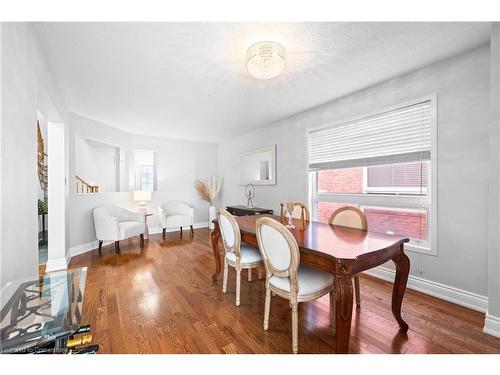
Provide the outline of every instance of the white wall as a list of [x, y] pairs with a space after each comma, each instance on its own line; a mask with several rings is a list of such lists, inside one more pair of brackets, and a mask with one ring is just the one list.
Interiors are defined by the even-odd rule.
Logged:
[[485, 331], [500, 338], [500, 104], [500, 22], [492, 22], [491, 41], [490, 86], [490, 106], [491, 110], [490, 137], [490, 175], [491, 175], [489, 196], [490, 200], [489, 221], [488, 277], [488, 310], [485, 325]]
[[195, 142], [146, 136], [132, 135], [132, 145], [134, 149], [141, 149], [152, 150], [156, 152], [156, 167], [158, 186], [158, 190], [152, 194], [152, 201], [148, 203], [148, 210], [154, 212], [154, 216], [148, 218], [148, 224], [151, 228], [159, 226], [157, 215], [157, 206], [163, 202], [171, 200], [179, 200], [187, 202], [194, 207], [195, 212], [194, 223], [204, 223], [208, 221], [208, 203], [201, 200], [195, 190], [194, 185], [195, 180], [210, 178], [217, 173], [217, 145], [213, 143]]
[[65, 184], [66, 176], [66, 164], [59, 161], [65, 160], [65, 125], [60, 123], [54, 123], [50, 122], [47, 124], [48, 144], [48, 179], [50, 182], [50, 187], [48, 190], [48, 201], [50, 205], [48, 217], [48, 226], [50, 229], [48, 237], [48, 257], [46, 265], [46, 272], [66, 268], [67, 264], [66, 255], [67, 248], [66, 227], [65, 207], [66, 201], [66, 188]]
[[307, 201], [307, 157], [306, 152], [307, 130], [314, 127], [347, 121], [357, 116], [379, 110], [433, 93], [438, 94], [438, 229], [437, 257], [410, 252], [411, 264], [411, 274], [440, 283], [484, 296], [487, 294], [487, 224], [488, 194], [489, 46], [484, 46], [419, 70], [393, 79], [277, 122], [273, 124], [228, 140], [221, 141], [218, 145], [218, 167], [225, 180], [222, 198], [224, 205], [244, 203], [243, 187], [238, 186], [238, 153], [272, 144], [277, 144], [277, 186], [256, 187], [255, 206], [274, 209], [278, 213], [279, 202], [289, 198], [299, 201]]
[[38, 274], [38, 248], [37, 237], [38, 233], [37, 214], [38, 183], [36, 155], [37, 143], [36, 122], [38, 108], [47, 120], [65, 118], [65, 105], [59, 94], [51, 74], [45, 63], [44, 57], [38, 47], [37, 35], [28, 23], [1, 23], [1, 29], [1, 142], [1, 179], [0, 183], [1, 198], [0, 243], [1, 259], [0, 284], [2, 285], [15, 278], [34, 276]]
[[3, 74], [3, 42], [2, 31], [3, 27], [1, 22], [0, 25], [0, 286], [1, 288], [4, 284], [2, 275], [3, 271], [3, 256], [2, 252], [3, 240], [3, 219], [3, 203], [3, 188], [2, 190], [3, 182], [3, 162], [2, 164], [3, 156], [2, 138], [3, 132], [3, 88], [3, 82], [2, 78]]
[[[152, 201], [148, 203], [148, 209], [154, 212], [154, 216], [148, 218], [148, 224], [150, 228], [158, 227], [157, 212], [157, 206], [161, 203], [168, 200], [183, 200], [193, 205], [195, 209], [195, 223], [205, 223], [208, 219], [208, 204], [199, 199], [194, 189], [194, 180], [211, 177], [217, 173], [217, 145], [213, 143], [195, 142], [131, 134], [80, 115], [70, 113], [70, 177], [70, 217], [70, 247], [74, 248], [96, 240], [92, 217], [92, 209], [100, 205], [117, 205], [134, 209], [138, 206], [132, 199], [132, 192], [135, 186], [134, 159], [134, 149], [151, 150], [156, 151], [158, 190], [152, 193]], [[74, 189], [75, 153], [75, 140], [77, 136], [85, 137], [118, 145], [123, 149], [126, 177], [128, 184], [127, 192], [88, 194], [76, 194]]]

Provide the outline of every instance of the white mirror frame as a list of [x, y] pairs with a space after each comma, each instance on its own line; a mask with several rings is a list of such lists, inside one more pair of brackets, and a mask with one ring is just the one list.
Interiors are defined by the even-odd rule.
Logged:
[[244, 152], [239, 155], [239, 168], [241, 171], [241, 161], [243, 157], [256, 154], [267, 152], [271, 152], [272, 156], [271, 163], [272, 163], [271, 168], [272, 175], [272, 179], [266, 180], [241, 180], [241, 174], [239, 177], [239, 185], [242, 186], [249, 184], [257, 185], [276, 185], [277, 168], [276, 165], [276, 144], [256, 149]]

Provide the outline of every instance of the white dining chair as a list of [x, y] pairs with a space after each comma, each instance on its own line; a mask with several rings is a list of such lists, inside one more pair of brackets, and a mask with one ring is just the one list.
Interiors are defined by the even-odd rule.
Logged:
[[262, 265], [263, 261], [259, 250], [255, 247], [241, 243], [241, 236], [239, 227], [235, 219], [227, 210], [220, 208], [217, 215], [224, 248], [224, 263], [223, 286], [223, 293], [227, 292], [228, 266], [234, 267], [236, 271], [236, 306], [240, 306], [241, 270], [246, 269], [248, 273], [248, 281], [252, 282], [252, 269], [256, 268]]
[[299, 248], [295, 239], [289, 230], [279, 222], [269, 217], [258, 218], [256, 225], [257, 240], [266, 270], [266, 291], [263, 329], [268, 331], [271, 299], [271, 293], [289, 300], [292, 311], [292, 347], [293, 353], [298, 353], [298, 303], [307, 302], [321, 297], [330, 293], [330, 306], [331, 324], [335, 328], [335, 307], [334, 278], [333, 274], [305, 265], [300, 265], [300, 255]]
[[[308, 221], [310, 217], [309, 211], [307, 207], [304, 203], [298, 202], [294, 202], [293, 205], [294, 205], [294, 209], [292, 213], [292, 218], [299, 219], [306, 221]], [[285, 203], [281, 202], [280, 205], [280, 215], [281, 219], [285, 219], [285, 213], [286, 201]]]
[[[292, 217], [294, 219], [299, 219], [301, 229], [305, 229], [305, 222], [310, 220], [310, 216], [309, 211], [307, 207], [304, 203], [298, 202], [293, 202], [293, 206]], [[280, 219], [283, 224], [286, 219], [285, 211], [286, 203], [281, 202], [280, 205]]]
[[[337, 225], [352, 228], [363, 230], [367, 230], [367, 220], [365, 215], [362, 211], [355, 207], [349, 206], [345, 206], [338, 209], [332, 213], [329, 223], [333, 225]], [[356, 306], [359, 308], [361, 304], [360, 285], [359, 276], [355, 274], [354, 278], [355, 294]]]

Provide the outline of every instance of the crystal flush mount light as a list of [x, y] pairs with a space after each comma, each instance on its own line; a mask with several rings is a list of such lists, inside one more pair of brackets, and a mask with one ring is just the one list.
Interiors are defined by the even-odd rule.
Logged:
[[279, 43], [268, 41], [255, 43], [247, 49], [247, 69], [252, 76], [261, 79], [269, 79], [277, 76], [283, 72], [286, 64], [286, 52], [284, 47]]

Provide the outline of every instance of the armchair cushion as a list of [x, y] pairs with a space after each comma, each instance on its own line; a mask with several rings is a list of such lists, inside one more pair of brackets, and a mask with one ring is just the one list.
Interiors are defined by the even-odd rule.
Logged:
[[175, 227], [188, 226], [193, 224], [192, 216], [188, 215], [183, 215], [177, 214], [175, 215], [170, 215], [166, 216], [166, 224], [168, 224], [164, 227]]
[[145, 229], [145, 217], [143, 213], [133, 211], [117, 206], [100, 206], [93, 209], [94, 224], [96, 233], [97, 240], [106, 240], [117, 241], [129, 238], [144, 233]]
[[184, 226], [193, 225], [194, 219], [194, 208], [184, 202], [177, 201], [173, 201], [164, 203], [158, 207], [159, 222], [162, 228], [176, 227], [180, 227]]
[[122, 222], [118, 223], [120, 234], [120, 238], [124, 239], [139, 235], [144, 233], [145, 229], [145, 225], [146, 224], [138, 222], [131, 221], [127, 222]]

